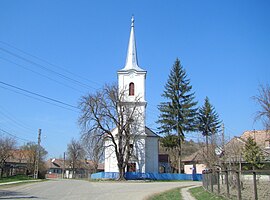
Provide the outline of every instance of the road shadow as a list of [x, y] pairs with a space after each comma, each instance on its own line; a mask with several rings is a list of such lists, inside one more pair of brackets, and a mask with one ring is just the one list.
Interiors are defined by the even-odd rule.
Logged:
[[6, 190], [0, 190], [0, 200], [5, 199], [35, 199], [39, 198], [35, 196], [31, 196], [21, 192], [18, 192]]

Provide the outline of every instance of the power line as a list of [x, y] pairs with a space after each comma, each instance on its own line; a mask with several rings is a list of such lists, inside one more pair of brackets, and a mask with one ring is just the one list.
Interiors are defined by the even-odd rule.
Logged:
[[71, 81], [72, 81], [72, 82], [89, 89], [89, 88], [93, 89], [97, 89], [93, 87], [83, 83], [75, 79], [69, 77], [53, 70], [46, 67], [33, 61], [32, 61], [17, 54], [5, 49], [1, 47], [0, 46], [0, 50], [1, 50], [13, 56], [25, 61], [42, 69], [51, 73], [53, 73], [66, 80]]
[[[1, 50], [9, 54], [25, 61], [32, 64], [37, 66], [43, 69], [52, 73], [54, 73], [63, 78], [67, 80], [75, 82], [78, 84], [95, 89], [97, 89], [91, 86], [89, 86], [79, 81], [71, 78], [60, 73], [50, 69], [46, 67], [28, 59], [21, 56], [6, 49], [0, 47], [0, 51]], [[62, 67], [55, 65], [41, 58], [26, 52], [12, 45], [2, 41], [0, 41], [0, 43], [17, 50], [18, 51], [26, 55], [30, 56], [43, 62], [50, 65], [60, 69], [72, 75], [88, 81], [94, 83], [98, 85], [102, 85], [99, 83], [95, 83], [97, 82], [92, 81], [81, 76], [71, 72]], [[40, 75], [45, 77], [58, 83], [66, 86], [72, 89], [82, 92], [83, 91], [78, 90], [75, 88], [69, 86], [47, 76], [33, 70], [14, 62], [10, 60], [5, 58], [0, 58], [6, 61], [21, 67], [28, 70], [32, 72]], [[156, 116], [158, 107], [151, 104], [148, 103], [148, 112], [151, 113]]]
[[21, 91], [28, 93], [32, 95], [37, 96], [41, 98], [43, 98], [51, 101], [60, 104], [73, 108], [78, 109], [78, 107], [71, 105], [67, 103], [65, 103], [61, 101], [48, 97], [47, 97], [43, 95], [37, 94], [37, 93], [26, 90], [13, 85], [0, 81], [0, 84], [13, 88], [14, 88]]
[[59, 105], [55, 103], [50, 102], [42, 99], [37, 98], [33, 96], [31, 96], [27, 94], [17, 91], [11, 88], [7, 88], [3, 86], [0, 86], [2, 88], [13, 92], [27, 97], [30, 98], [34, 99], [38, 101], [47, 103], [51, 105], [59, 107], [70, 111], [76, 112], [78, 112], [74, 110], [63, 106]]
[[88, 79], [82, 76], [69, 71], [69, 70], [66, 69], [60, 66], [53, 64], [48, 61], [44, 59], [29, 53], [14, 46], [6, 42], [2, 41], [0, 41], [0, 43], [1, 43], [14, 49], [15, 49], [20, 52], [24, 54], [34, 58], [43, 62], [47, 64], [60, 69], [71, 75], [75, 76], [86, 81], [93, 83], [100, 86], [101, 84], [94, 81]]
[[228, 131], [235, 134], [238, 134], [238, 131], [237, 131], [233, 128], [227, 125], [225, 127], [226, 130], [230, 130]]
[[0, 130], [1, 132], [16, 138], [22, 140], [22, 141], [33, 142], [33, 141], [19, 137], [11, 133], [9, 133], [9, 132], [4, 130], [0, 128]]
[[82, 92], [84, 91], [82, 91], [77, 89], [64, 83], [54, 79], [41, 73], [40, 73], [29, 68], [17, 63], [5, 58], [0, 57], [0, 59], [4, 60], [5, 61], [20, 67], [24, 69], [32, 72], [33, 73], [37, 74], [46, 78], [57, 83], [61, 85], [63, 85], [69, 88], [81, 93]]
[[34, 131], [30, 128], [26, 126], [22, 123], [19, 122], [13, 118], [4, 113], [5, 112], [0, 111], [0, 115], [1, 114], [8, 119], [18, 126], [24, 128], [26, 130], [30, 130], [31, 132]]

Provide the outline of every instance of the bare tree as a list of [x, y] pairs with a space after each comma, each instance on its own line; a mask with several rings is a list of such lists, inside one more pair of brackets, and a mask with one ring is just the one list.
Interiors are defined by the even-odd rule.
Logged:
[[90, 94], [82, 97], [80, 104], [80, 106], [82, 113], [79, 119], [79, 123], [82, 127], [84, 131], [82, 132], [88, 132], [90, 135], [94, 133], [98, 130], [99, 134], [99, 137], [104, 139], [106, 144], [105, 148], [111, 148], [115, 154], [117, 161], [117, 165], [119, 172], [119, 180], [124, 180], [125, 169], [133, 153], [134, 147], [133, 149], [137, 137], [142, 134], [142, 123], [138, 123], [142, 121], [141, 116], [142, 112], [139, 108], [140, 102], [138, 97], [134, 97], [134, 101], [129, 102], [125, 99], [127, 91], [118, 91], [117, 85], [106, 85], [103, 89], [99, 91], [94, 94]]
[[253, 96], [253, 99], [259, 104], [261, 108], [257, 113], [255, 120], [261, 119], [264, 125], [266, 130], [270, 130], [270, 87], [267, 83], [266, 86], [260, 85], [258, 91], [259, 89], [259, 94], [255, 96]]
[[1, 137], [0, 140], [0, 167], [1, 171], [0, 176], [1, 179], [4, 173], [4, 170], [7, 159], [11, 158], [13, 154], [13, 150], [15, 149], [16, 144], [16, 140], [14, 138], [8, 137]]
[[70, 165], [74, 176], [75, 173], [77, 171], [75, 170], [81, 167], [82, 161], [84, 158], [84, 151], [82, 145], [79, 141], [77, 141], [74, 139], [73, 138], [69, 144], [68, 143], [67, 151], [67, 155], [69, 162], [70, 160]]
[[224, 164], [229, 164], [229, 169], [237, 170], [241, 170], [241, 162], [243, 161], [242, 156], [243, 149], [245, 144], [244, 140], [238, 137], [235, 137], [232, 139], [225, 145], [223, 155], [222, 154], [223, 158]]
[[27, 161], [27, 173], [30, 174], [34, 174], [35, 165], [37, 157], [38, 151], [38, 150], [39, 148], [39, 173], [42, 176], [46, 175], [45, 174], [46, 168], [45, 163], [47, 152], [44, 147], [41, 146], [38, 148], [38, 144], [37, 144], [33, 142], [29, 142], [20, 147], [22, 151], [22, 152]]
[[87, 132], [82, 134], [81, 137], [82, 145], [83, 147], [87, 158], [92, 161], [91, 169], [89, 170], [93, 173], [96, 173], [98, 168], [99, 163], [101, 163], [104, 159], [104, 140], [100, 133], [98, 133], [98, 130], [96, 130], [91, 133]]

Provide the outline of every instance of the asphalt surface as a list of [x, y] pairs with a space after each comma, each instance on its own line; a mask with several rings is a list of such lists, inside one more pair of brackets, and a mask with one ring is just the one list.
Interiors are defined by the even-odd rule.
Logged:
[[51, 180], [46, 182], [29, 183], [17, 186], [0, 186], [0, 199], [36, 199], [69, 200], [93, 200], [119, 200], [123, 199], [132, 200], [142, 200], [153, 194], [162, 192], [171, 189], [179, 187], [196, 186], [200, 186], [202, 182], [194, 182], [190, 181], [180, 182], [139, 182], [135, 181], [119, 182], [90, 182], [82, 180]]

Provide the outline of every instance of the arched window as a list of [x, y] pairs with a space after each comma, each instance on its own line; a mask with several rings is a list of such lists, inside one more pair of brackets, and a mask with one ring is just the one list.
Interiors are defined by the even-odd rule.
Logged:
[[134, 84], [132, 81], [129, 85], [129, 96], [134, 96]]

